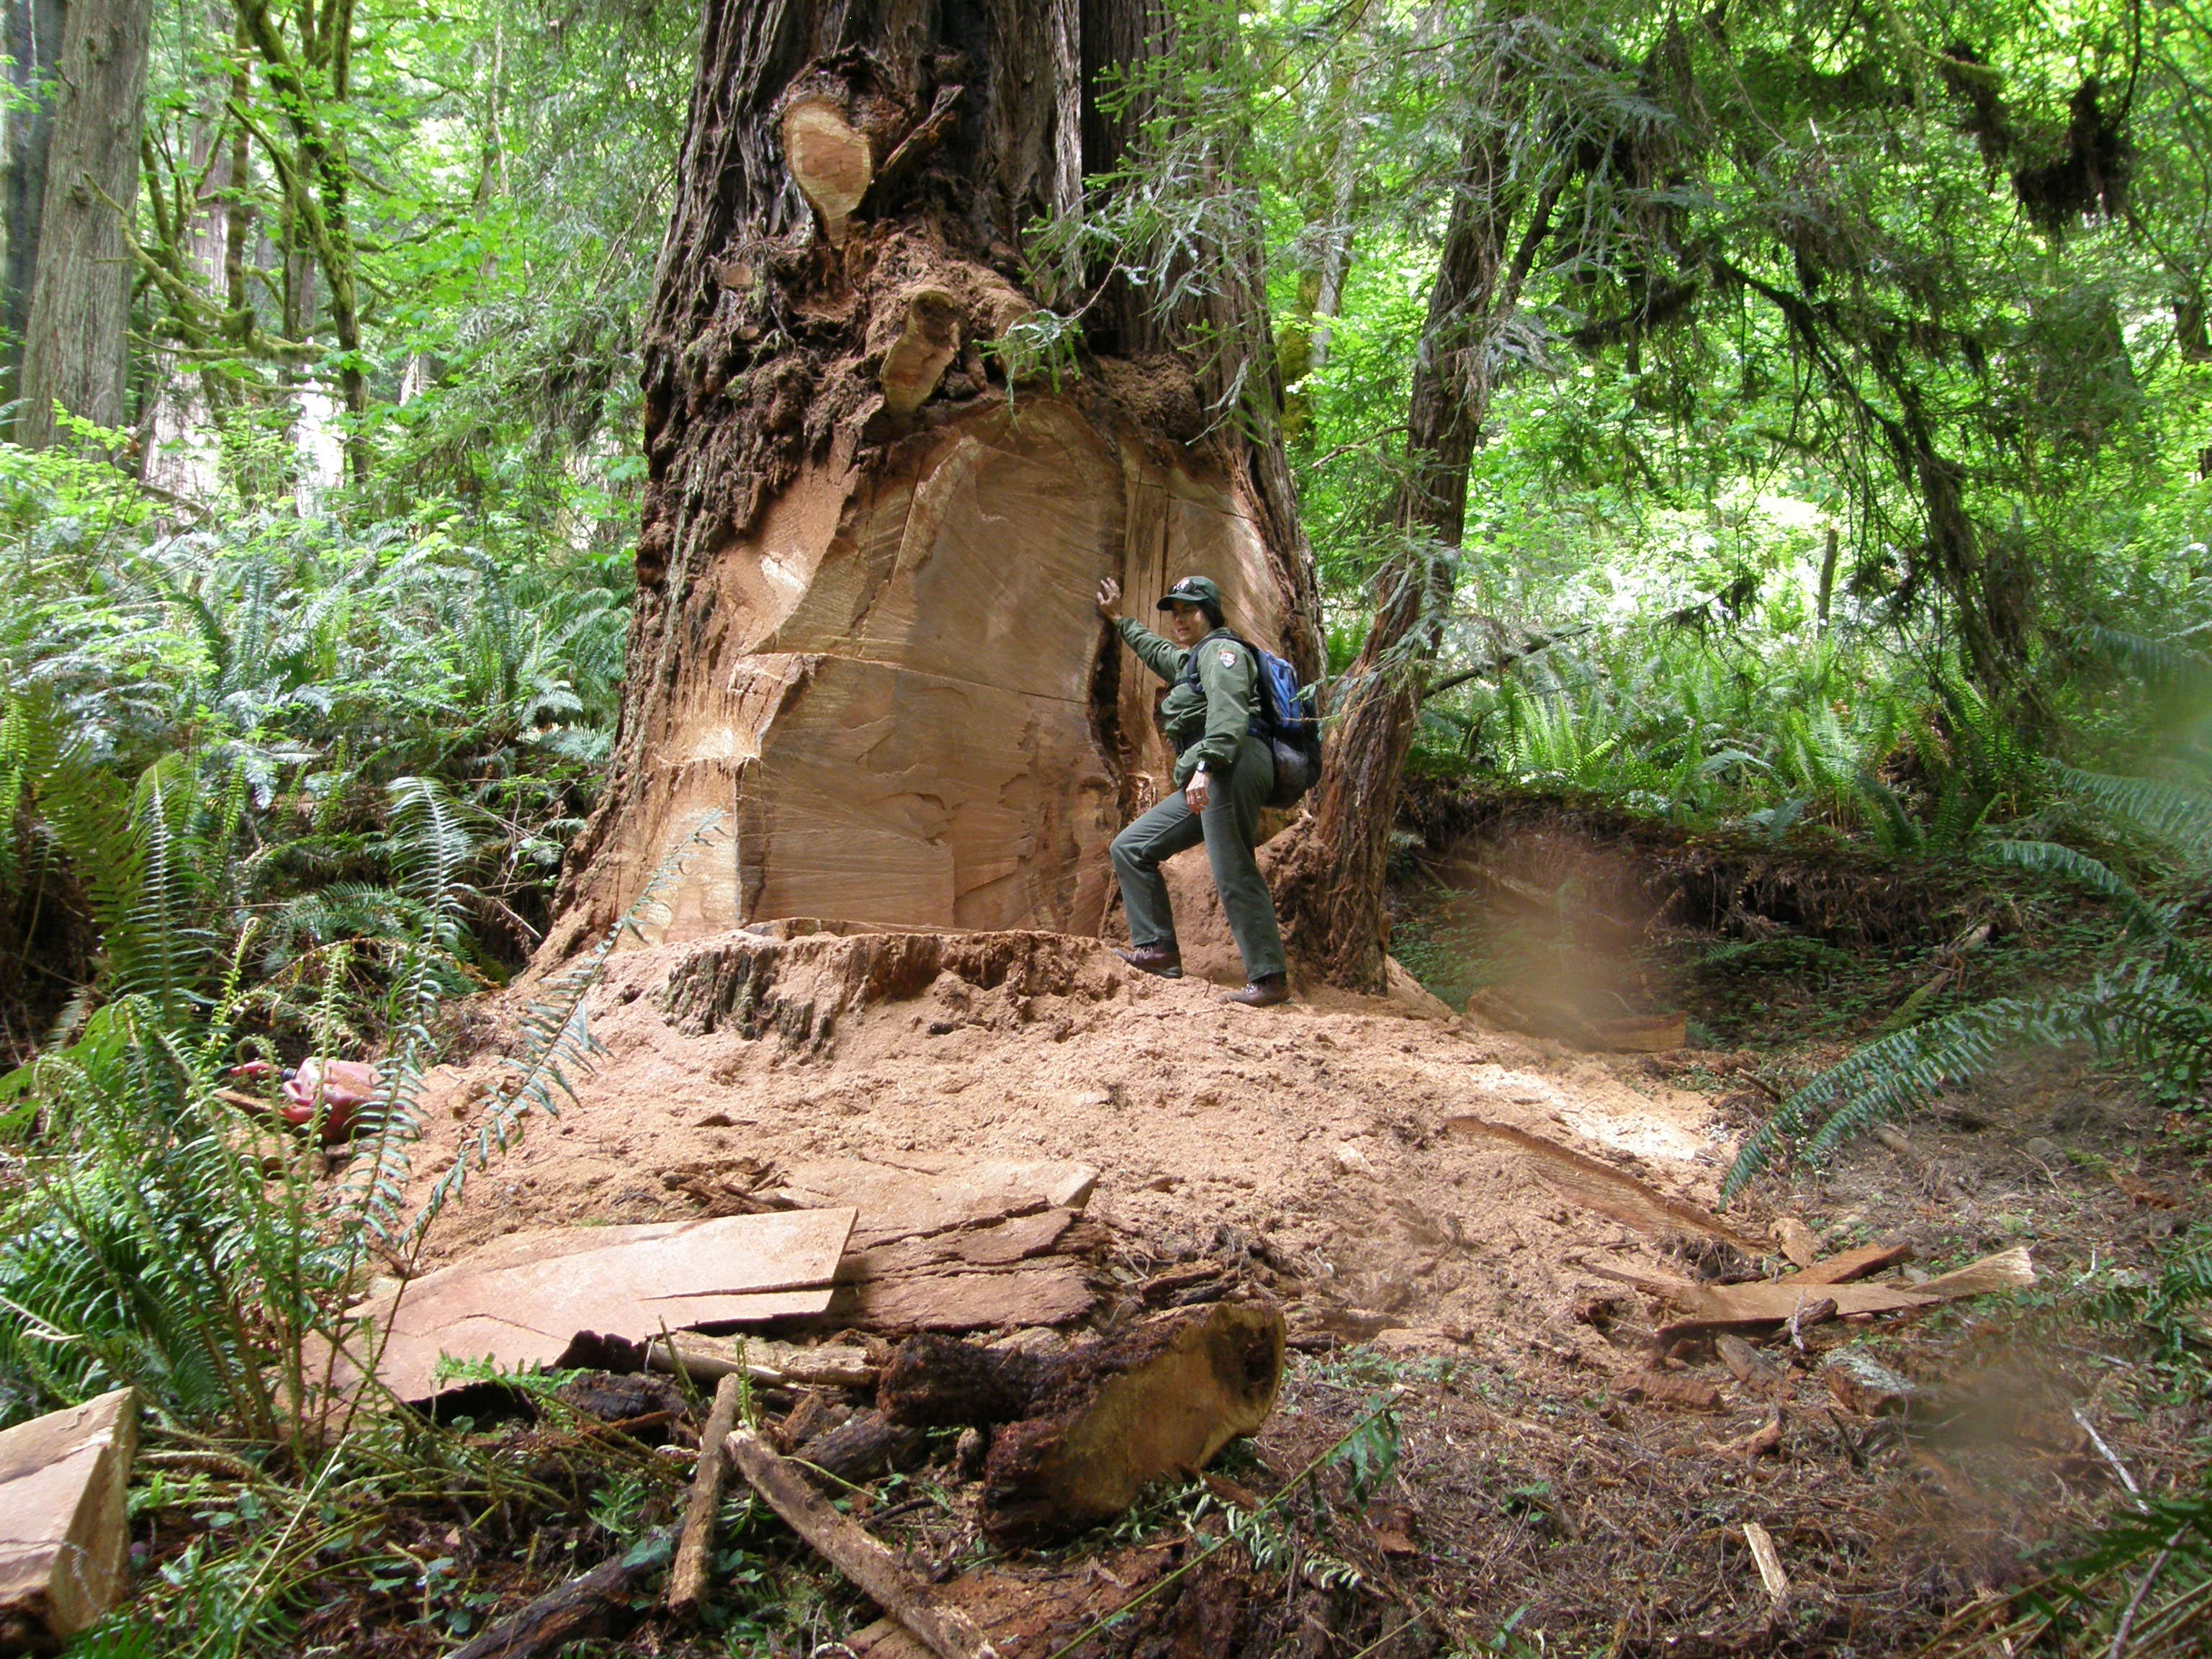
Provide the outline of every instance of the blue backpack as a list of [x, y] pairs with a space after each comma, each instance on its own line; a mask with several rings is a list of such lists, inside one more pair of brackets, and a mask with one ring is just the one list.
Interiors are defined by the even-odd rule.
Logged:
[[[1322, 731], [1316, 701], [1311, 688], [1302, 686], [1296, 668], [1285, 659], [1232, 634], [1231, 638], [1253, 655], [1259, 667], [1259, 696], [1249, 732], [1270, 745], [1274, 757], [1274, 784], [1266, 805], [1279, 808], [1291, 806], [1308, 793], [1318, 777], [1322, 755]], [[1197, 653], [1189, 652], [1183, 682], [1198, 690]]]

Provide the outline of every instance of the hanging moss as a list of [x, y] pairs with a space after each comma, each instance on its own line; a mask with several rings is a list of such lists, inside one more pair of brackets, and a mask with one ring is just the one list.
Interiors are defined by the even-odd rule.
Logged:
[[2051, 235], [2061, 236], [2086, 216], [2097, 212], [2114, 216], [2122, 211], [2132, 161], [2132, 146], [2123, 127], [2124, 113], [2108, 117], [2100, 106], [2100, 80], [2093, 75], [2080, 84], [2071, 101], [2071, 116], [2063, 149], [2051, 161], [2020, 167], [2012, 176], [2015, 196], [2031, 222]]
[[2008, 157], [2017, 140], [2002, 92], [2002, 78], [1972, 46], [1962, 41], [1946, 46], [1938, 61], [1938, 70], [1947, 88], [1966, 106], [1960, 125], [1976, 139], [1984, 159], [1993, 166]]

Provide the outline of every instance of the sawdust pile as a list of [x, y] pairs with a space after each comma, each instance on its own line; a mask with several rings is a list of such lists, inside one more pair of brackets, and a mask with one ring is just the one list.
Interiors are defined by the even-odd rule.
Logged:
[[[1707, 1100], [1646, 1076], [1633, 1060], [1579, 1056], [1469, 1027], [1405, 978], [1389, 1000], [1321, 994], [1273, 1012], [1222, 1006], [1215, 982], [1158, 981], [1127, 969], [1098, 941], [1048, 933], [850, 933], [800, 921], [618, 954], [588, 1000], [591, 1030], [606, 1051], [557, 1121], [543, 1121], [436, 1225], [433, 1259], [524, 1227], [672, 1218], [701, 1213], [702, 1173], [757, 1186], [763, 1167], [838, 1158], [898, 1166], [942, 1156], [1078, 1160], [1101, 1170], [1089, 1213], [1155, 1261], [1206, 1249], [1229, 1228], [1336, 1305], [1391, 1316], [1389, 1340], [1526, 1358], [1532, 1345], [1610, 1373], [1643, 1363], [1572, 1316], [1577, 1302], [1607, 1288], [1581, 1261], [1659, 1260], [1664, 1242], [1566, 1202], [1523, 1152], [1498, 1140], [1445, 1136], [1445, 1120], [1469, 1112], [1594, 1155], [1691, 1204], [1707, 1206], [1734, 1147]], [[447, 1167], [501, 1065], [489, 1056], [433, 1073], [419, 1183]]]

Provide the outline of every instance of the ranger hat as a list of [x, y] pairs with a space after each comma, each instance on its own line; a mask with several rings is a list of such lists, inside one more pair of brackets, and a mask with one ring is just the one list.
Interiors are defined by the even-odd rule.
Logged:
[[1158, 601], [1156, 608], [1162, 611], [1169, 610], [1176, 602], [1201, 605], [1209, 605], [1218, 607], [1220, 604], [1220, 592], [1217, 584], [1211, 579], [1202, 575], [1186, 576], [1174, 585]]

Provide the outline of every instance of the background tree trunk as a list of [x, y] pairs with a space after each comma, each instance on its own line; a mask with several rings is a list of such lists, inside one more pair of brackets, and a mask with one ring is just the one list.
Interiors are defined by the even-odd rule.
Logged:
[[65, 9], [64, 0], [7, 0], [5, 49], [9, 56], [9, 106], [0, 116], [6, 138], [0, 147], [0, 167], [4, 167], [4, 196], [0, 202], [5, 218], [5, 253], [0, 260], [0, 326], [5, 329], [4, 378], [0, 378], [0, 403], [16, 397], [39, 241], [52, 123], [51, 82], [58, 65]]
[[122, 211], [131, 211], [137, 198], [151, 17], [150, 0], [75, 0], [69, 6], [57, 84], [34, 277], [26, 330], [18, 439], [27, 447], [44, 447], [55, 438], [54, 404], [105, 427], [124, 424], [130, 264]]
[[1506, 262], [1521, 193], [1506, 185], [1504, 141], [1493, 123], [1477, 121], [1464, 143], [1453, 204], [1412, 378], [1406, 475], [1394, 507], [1399, 548], [1376, 576], [1375, 614], [1361, 652], [1342, 682], [1310, 828], [1279, 867], [1277, 897], [1287, 917], [1291, 950], [1310, 971], [1351, 989], [1382, 990], [1387, 968], [1382, 902], [1385, 866], [1427, 665], [1433, 657], [1453, 594], [1455, 555], [1463, 534], [1470, 459], [1489, 398], [1491, 339], [1498, 319], [1510, 312], [1548, 214], [1548, 197], [1522, 239], [1522, 257]]
[[[1273, 396], [1255, 247], [1231, 251], [1188, 314], [1163, 319], [1112, 286], [1085, 313], [1082, 373], [1007, 384], [1012, 329], [1037, 313], [1019, 258], [1026, 228], [1077, 203], [1082, 178], [1117, 161], [1143, 112], [1109, 112], [1092, 94], [1100, 69], [1141, 70], [1170, 44], [1162, 8], [1147, 0], [711, 1], [645, 349], [647, 483], [625, 700], [606, 793], [571, 857], [547, 954], [556, 958], [626, 909], [664, 856], [710, 813], [734, 826], [732, 841], [690, 864], [654, 927], [679, 936], [792, 915], [873, 924], [1097, 930], [1110, 896], [1106, 842], [1164, 786], [1169, 758], [1151, 726], [1152, 696], [1090, 605], [1099, 579], [1118, 576], [1136, 613], [1178, 574], [1213, 574], [1243, 628], [1314, 665], [1316, 605], [1279, 443], [1243, 422], [1209, 422], [1207, 405], [1241, 386], [1249, 408]], [[1230, 347], [1187, 368], [1200, 324]]]

